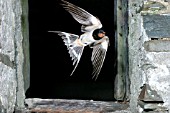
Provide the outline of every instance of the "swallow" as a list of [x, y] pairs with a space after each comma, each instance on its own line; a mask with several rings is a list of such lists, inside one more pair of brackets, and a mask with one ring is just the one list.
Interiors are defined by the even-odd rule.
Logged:
[[[74, 19], [79, 23], [81, 24], [81, 32], [84, 32], [80, 36], [75, 34], [59, 31], [48, 31], [50, 32], [57, 33], [62, 38], [65, 45], [67, 46], [68, 52], [73, 61], [73, 64], [74, 68], [71, 74], [71, 76], [74, 72], [80, 61], [84, 48], [84, 47], [89, 46], [91, 49], [92, 47], [92, 54], [91, 59], [93, 67], [93, 73], [92, 71], [93, 78], [97, 79], [103, 65], [106, 55], [107, 50], [109, 45], [109, 39], [107, 35], [106, 37], [104, 30], [101, 29], [102, 27], [101, 21], [95, 16], [94, 16], [88, 12], [81, 8], [71, 3], [64, 0], [60, 0], [62, 1], [62, 4], [61, 4], [65, 10], [69, 12]], [[93, 32], [96, 30], [98, 30], [97, 36], [99, 39], [100, 40], [96, 40], [94, 37]]]

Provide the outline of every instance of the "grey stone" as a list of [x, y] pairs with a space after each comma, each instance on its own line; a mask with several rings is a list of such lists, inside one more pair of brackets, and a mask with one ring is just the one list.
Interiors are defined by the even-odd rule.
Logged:
[[15, 62], [15, 55], [14, 38], [15, 36], [14, 29], [16, 25], [15, 24], [14, 14], [13, 9], [13, 5], [17, 5], [11, 1], [1, 0], [0, 3], [0, 18], [1, 22], [0, 27], [0, 41], [1, 45], [0, 52], [1, 56], [0, 69], [0, 99], [1, 113], [12, 113], [14, 110], [14, 108], [16, 100], [16, 89], [17, 85], [16, 78], [16, 70], [13, 68], [11, 67], [15, 66], [10, 62]]
[[151, 41], [146, 41], [144, 44], [145, 50], [151, 52], [170, 52], [170, 40], [149, 40]]
[[162, 4], [159, 2], [153, 1], [149, 1], [145, 3], [144, 6], [143, 10], [162, 10], [167, 8]]
[[[129, 56], [128, 54], [129, 62], [129, 74], [131, 83], [130, 90], [131, 88], [130, 103], [130, 109], [132, 113], [140, 113], [139, 110], [139, 108], [137, 108], [138, 104], [138, 98], [141, 88], [139, 87], [143, 86], [144, 82], [143, 82], [145, 74], [144, 76], [144, 74], [140, 68], [140, 67], [143, 63], [145, 60], [145, 51], [143, 51], [142, 46], [143, 48], [143, 44], [146, 39], [144, 38], [147, 38], [143, 31], [144, 31], [143, 27], [142, 26], [142, 17], [140, 13], [141, 12], [136, 12], [137, 9], [138, 11], [143, 4], [143, 0], [130, 0], [129, 3], [129, 29], [128, 42]], [[132, 4], [136, 4], [135, 6]], [[142, 59], [144, 60], [141, 60]]]
[[144, 15], [143, 18], [143, 24], [145, 31], [146, 29], [146, 34], [147, 34], [149, 38], [170, 38], [170, 15]]
[[[27, 34], [28, 32], [27, 28], [28, 24], [27, 25], [23, 25], [24, 16], [23, 15], [22, 8], [21, 4], [22, 5], [20, 0], [0, 0], [0, 112], [3, 113], [13, 113], [15, 107], [22, 108], [20, 107], [25, 107], [24, 105], [25, 93], [24, 86], [24, 71], [27, 70], [26, 73], [28, 77], [29, 67], [28, 58], [28, 47], [28, 38]], [[23, 43], [25, 38], [27, 38], [27, 44]], [[22, 0], [26, 3], [29, 2], [26, 0]], [[27, 85], [25, 89], [29, 87]], [[28, 67], [25, 69], [27, 67], [22, 66], [24, 65]], [[25, 51], [27, 52], [22, 52]], [[26, 63], [24, 62], [27, 61]]]
[[147, 101], [152, 102], [159, 103], [163, 103], [163, 101], [161, 97], [160, 98], [160, 94], [159, 96], [156, 91], [152, 90], [148, 84], [145, 84], [142, 89], [139, 96], [139, 100], [147, 102]]
[[14, 62], [10, 61], [10, 60], [9, 56], [5, 55], [0, 53], [0, 62], [1, 62], [6, 65], [12, 68], [14, 68], [14, 64], [15, 66]]

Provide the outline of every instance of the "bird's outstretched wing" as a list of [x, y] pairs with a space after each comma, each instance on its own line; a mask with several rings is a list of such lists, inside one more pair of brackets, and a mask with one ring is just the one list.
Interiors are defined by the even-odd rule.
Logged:
[[93, 73], [93, 78], [95, 77], [96, 80], [100, 72], [104, 62], [105, 58], [109, 43], [109, 38], [106, 36], [104, 37], [98, 41], [94, 43], [92, 49], [93, 47], [92, 55], [91, 59], [93, 67], [93, 71], [92, 75]]
[[94, 16], [88, 12], [81, 8], [75, 5], [64, 0], [60, 0], [64, 3], [62, 4], [66, 11], [67, 11], [72, 15], [75, 20], [77, 20], [81, 25], [82, 23], [81, 31], [84, 32], [92, 31], [96, 29], [100, 29], [102, 26], [102, 25], [99, 19]]
[[78, 40], [79, 36], [74, 34], [64, 32], [58, 31], [48, 31], [51, 32], [58, 33], [59, 36], [62, 36], [60, 37], [64, 40], [63, 41], [67, 47], [68, 50], [71, 58], [72, 58], [73, 62], [74, 68], [71, 74], [72, 75], [76, 68], [80, 60], [81, 56], [83, 52], [84, 46], [79, 45], [81, 46], [76, 45], [78, 46], [73, 45], [73, 43], [77, 38]]

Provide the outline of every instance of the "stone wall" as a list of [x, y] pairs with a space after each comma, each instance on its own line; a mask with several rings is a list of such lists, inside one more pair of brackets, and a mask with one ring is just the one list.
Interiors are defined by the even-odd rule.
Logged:
[[[24, 57], [28, 55], [29, 42], [25, 43], [24, 40], [29, 38], [27, 34], [28, 34], [27, 23], [24, 27], [22, 21], [26, 20], [25, 16], [23, 14], [21, 5], [22, 5], [20, 0], [0, 0], [0, 112], [3, 113], [13, 113], [15, 107], [21, 108], [24, 107], [25, 90], [24, 89], [24, 76], [29, 76], [28, 74], [29, 70], [29, 61], [28, 57]], [[23, 2], [27, 2], [27, 0], [23, 0]], [[26, 74], [24, 75], [25, 71], [23, 70], [26, 70]], [[23, 66], [25, 65], [26, 67]]]
[[128, 38], [129, 48], [129, 74], [131, 81], [131, 85], [130, 106], [132, 113], [143, 113], [149, 110], [153, 112], [161, 112], [165, 113], [170, 112], [170, 49], [169, 47], [170, 43], [169, 38], [170, 40], [170, 24], [169, 5], [168, 1], [160, 0], [129, 0], [129, 34]]

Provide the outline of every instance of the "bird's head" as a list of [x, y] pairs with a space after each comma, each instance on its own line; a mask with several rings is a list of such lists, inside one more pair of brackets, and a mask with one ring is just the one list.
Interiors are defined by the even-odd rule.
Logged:
[[99, 29], [95, 30], [93, 33], [93, 37], [95, 40], [99, 40], [104, 37], [106, 33], [103, 31], [105, 30]]
[[99, 30], [98, 32], [98, 36], [99, 38], [103, 38], [105, 35], [105, 34], [104, 30]]

